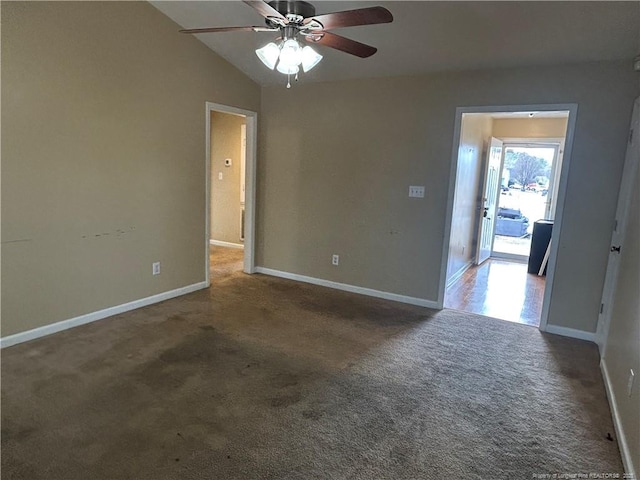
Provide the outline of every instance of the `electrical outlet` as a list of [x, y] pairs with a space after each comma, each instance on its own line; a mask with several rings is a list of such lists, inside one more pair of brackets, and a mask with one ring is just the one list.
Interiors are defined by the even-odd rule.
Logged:
[[425, 194], [425, 187], [423, 186], [410, 186], [409, 189], [409, 197], [420, 198], [424, 198]]
[[332, 265], [337, 266], [339, 265], [339, 255], [335, 254], [333, 254], [332, 257]]
[[630, 371], [628, 382], [628, 396], [631, 397], [632, 395], [634, 382], [635, 378], [635, 374], [632, 368]]
[[160, 262], [154, 262], [152, 265], [152, 274], [155, 275], [159, 275], [160, 273]]

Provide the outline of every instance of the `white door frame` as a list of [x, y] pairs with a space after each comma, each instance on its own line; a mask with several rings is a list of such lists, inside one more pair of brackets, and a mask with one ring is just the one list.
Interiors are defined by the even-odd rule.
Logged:
[[449, 182], [443, 246], [441, 261], [441, 270], [437, 305], [439, 309], [444, 308], [444, 300], [446, 288], [446, 277], [450, 243], [451, 228], [456, 182], [458, 153], [461, 131], [462, 115], [466, 113], [528, 112], [533, 111], [568, 111], [569, 113], [565, 144], [565, 150], [561, 167], [557, 196], [555, 222], [551, 240], [551, 245], [543, 303], [539, 329], [546, 332], [548, 319], [550, 299], [552, 294], [556, 261], [559, 251], [558, 247], [562, 224], [565, 196], [572, 151], [578, 105], [570, 102], [570, 104], [512, 105], [457, 107], [456, 110]]
[[211, 113], [216, 112], [243, 116], [246, 120], [246, 134], [247, 138], [246, 153], [245, 188], [245, 231], [243, 272], [250, 274], [255, 273], [255, 222], [256, 180], [257, 130], [257, 112], [242, 109], [206, 101], [205, 121], [206, 129], [206, 143], [205, 174], [206, 178], [205, 237], [205, 277], [207, 286], [210, 286], [210, 260], [209, 256], [210, 246], [210, 220], [211, 198]]
[[[640, 166], [640, 96], [635, 100], [628, 141], [616, 209], [616, 216], [611, 239], [611, 247], [625, 248], [624, 245], [632, 194], [637, 170]], [[606, 347], [614, 301], [620, 263], [620, 251], [611, 250], [609, 254], [596, 333], [596, 342], [599, 348], [601, 358], [606, 358]]]

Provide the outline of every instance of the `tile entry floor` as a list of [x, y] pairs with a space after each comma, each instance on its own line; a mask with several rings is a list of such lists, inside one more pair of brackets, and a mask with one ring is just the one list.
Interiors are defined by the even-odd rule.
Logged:
[[545, 277], [527, 273], [527, 264], [507, 261], [492, 258], [480, 265], [469, 268], [458, 281], [447, 289], [445, 297], [445, 307], [524, 324], [535, 326], [539, 325], [545, 285]]

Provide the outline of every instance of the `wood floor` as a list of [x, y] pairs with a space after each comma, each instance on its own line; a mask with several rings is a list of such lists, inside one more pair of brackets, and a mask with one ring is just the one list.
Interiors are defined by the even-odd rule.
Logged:
[[481, 265], [469, 268], [458, 281], [447, 289], [445, 299], [445, 307], [529, 325], [539, 326], [546, 278], [527, 273], [527, 264], [518, 263], [495, 259], [490, 259]]

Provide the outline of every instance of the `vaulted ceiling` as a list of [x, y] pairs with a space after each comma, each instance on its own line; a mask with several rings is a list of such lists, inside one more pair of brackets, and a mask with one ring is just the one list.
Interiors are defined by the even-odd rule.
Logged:
[[[325, 58], [315, 69], [302, 76], [305, 82], [402, 75], [413, 75], [441, 71], [529, 66], [608, 60], [628, 60], [631, 68], [633, 58], [640, 53], [640, 2], [606, 2], [546, 1], [501, 2], [371, 1], [314, 1], [317, 14], [381, 5], [391, 11], [394, 17], [394, 23], [337, 29], [332, 32], [378, 47], [378, 52], [370, 58], [363, 59], [321, 46], [316, 48]], [[223, 1], [151, 1], [153, 5], [184, 28], [263, 25], [265, 20], [253, 9], [239, 0]], [[261, 85], [282, 84], [284, 75], [265, 68], [253, 51], [275, 38], [274, 33], [234, 32], [196, 35], [201, 41]]]

